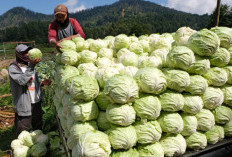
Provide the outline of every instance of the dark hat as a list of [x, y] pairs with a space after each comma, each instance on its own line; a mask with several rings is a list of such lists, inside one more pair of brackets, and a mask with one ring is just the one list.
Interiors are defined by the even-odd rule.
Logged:
[[54, 10], [54, 14], [57, 15], [58, 14], [62, 14], [66, 15], [68, 12], [68, 10], [64, 5], [60, 4], [56, 6]]
[[30, 49], [34, 49], [33, 48], [23, 44], [21, 44], [17, 46], [15, 50], [20, 53], [23, 52], [29, 51]]

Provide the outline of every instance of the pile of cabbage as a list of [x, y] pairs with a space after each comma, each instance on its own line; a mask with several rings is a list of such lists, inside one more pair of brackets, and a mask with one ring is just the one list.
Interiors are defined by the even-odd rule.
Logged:
[[215, 144], [227, 136], [232, 136], [232, 64], [232, 28], [218, 27], [196, 31], [188, 27], [182, 27], [173, 33], [143, 35], [138, 37], [122, 34], [115, 36], [108, 36], [103, 39], [84, 39], [79, 37], [61, 42], [61, 52], [56, 55], [56, 69], [55, 80], [56, 86], [54, 100], [54, 104], [67, 140], [67, 144], [72, 153], [72, 157], [106, 157], [129, 156], [133, 157], [142, 156], [179, 156], [185, 153], [187, 149], [199, 150], [205, 148], [209, 144]]
[[41, 130], [37, 130], [30, 132], [26, 131], [22, 131], [19, 135], [17, 139], [13, 140], [11, 143], [11, 147], [13, 151], [13, 156], [16, 157], [25, 157], [30, 156], [37, 157], [46, 155], [48, 148], [47, 150], [47, 145], [49, 141], [48, 135], [44, 134], [43, 133]]

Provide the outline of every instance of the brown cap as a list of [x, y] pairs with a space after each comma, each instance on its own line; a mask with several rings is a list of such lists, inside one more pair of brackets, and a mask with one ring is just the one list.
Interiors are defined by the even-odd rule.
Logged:
[[56, 6], [54, 10], [54, 13], [55, 15], [60, 14], [67, 14], [68, 12], [67, 8], [64, 6], [64, 5], [60, 4]]

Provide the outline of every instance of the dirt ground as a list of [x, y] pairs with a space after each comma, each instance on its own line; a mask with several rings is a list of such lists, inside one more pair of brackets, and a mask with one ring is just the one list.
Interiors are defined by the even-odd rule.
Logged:
[[[3, 130], [7, 129], [8, 128], [14, 124], [14, 111], [13, 107], [3, 106], [4, 107], [0, 107], [0, 129]], [[6, 60], [0, 60], [0, 68], [7, 67], [16, 59], [8, 59]], [[4, 97], [11, 96], [11, 94], [5, 94], [0, 96], [0, 99]]]
[[12, 63], [15, 59], [8, 59], [4, 60], [0, 59], [0, 68], [9, 66], [11, 62]]

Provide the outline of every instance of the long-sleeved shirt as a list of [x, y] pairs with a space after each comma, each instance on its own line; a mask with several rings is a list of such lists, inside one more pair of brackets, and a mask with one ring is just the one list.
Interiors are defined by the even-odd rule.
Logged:
[[78, 34], [83, 38], [85, 38], [85, 32], [84, 34], [83, 30], [80, 25], [77, 21], [76, 19], [70, 18], [69, 17], [69, 22], [70, 22], [68, 26], [64, 28], [63, 28], [60, 26], [59, 25], [55, 19], [52, 23], [49, 24], [48, 31], [48, 40], [50, 43], [52, 39], [53, 41], [53, 39], [58, 41], [64, 38], [74, 35]]
[[[35, 71], [34, 70], [34, 66], [33, 64], [29, 64], [29, 66], [27, 66], [25, 72], [23, 72], [17, 63], [12, 63], [9, 67], [8, 72], [9, 70], [10, 82], [11, 91], [13, 98], [13, 102], [15, 106], [15, 110], [18, 115], [21, 116], [31, 116], [31, 99], [27, 84], [31, 79]], [[42, 100], [42, 97], [41, 88], [37, 73], [35, 73], [35, 89], [39, 99]]]

